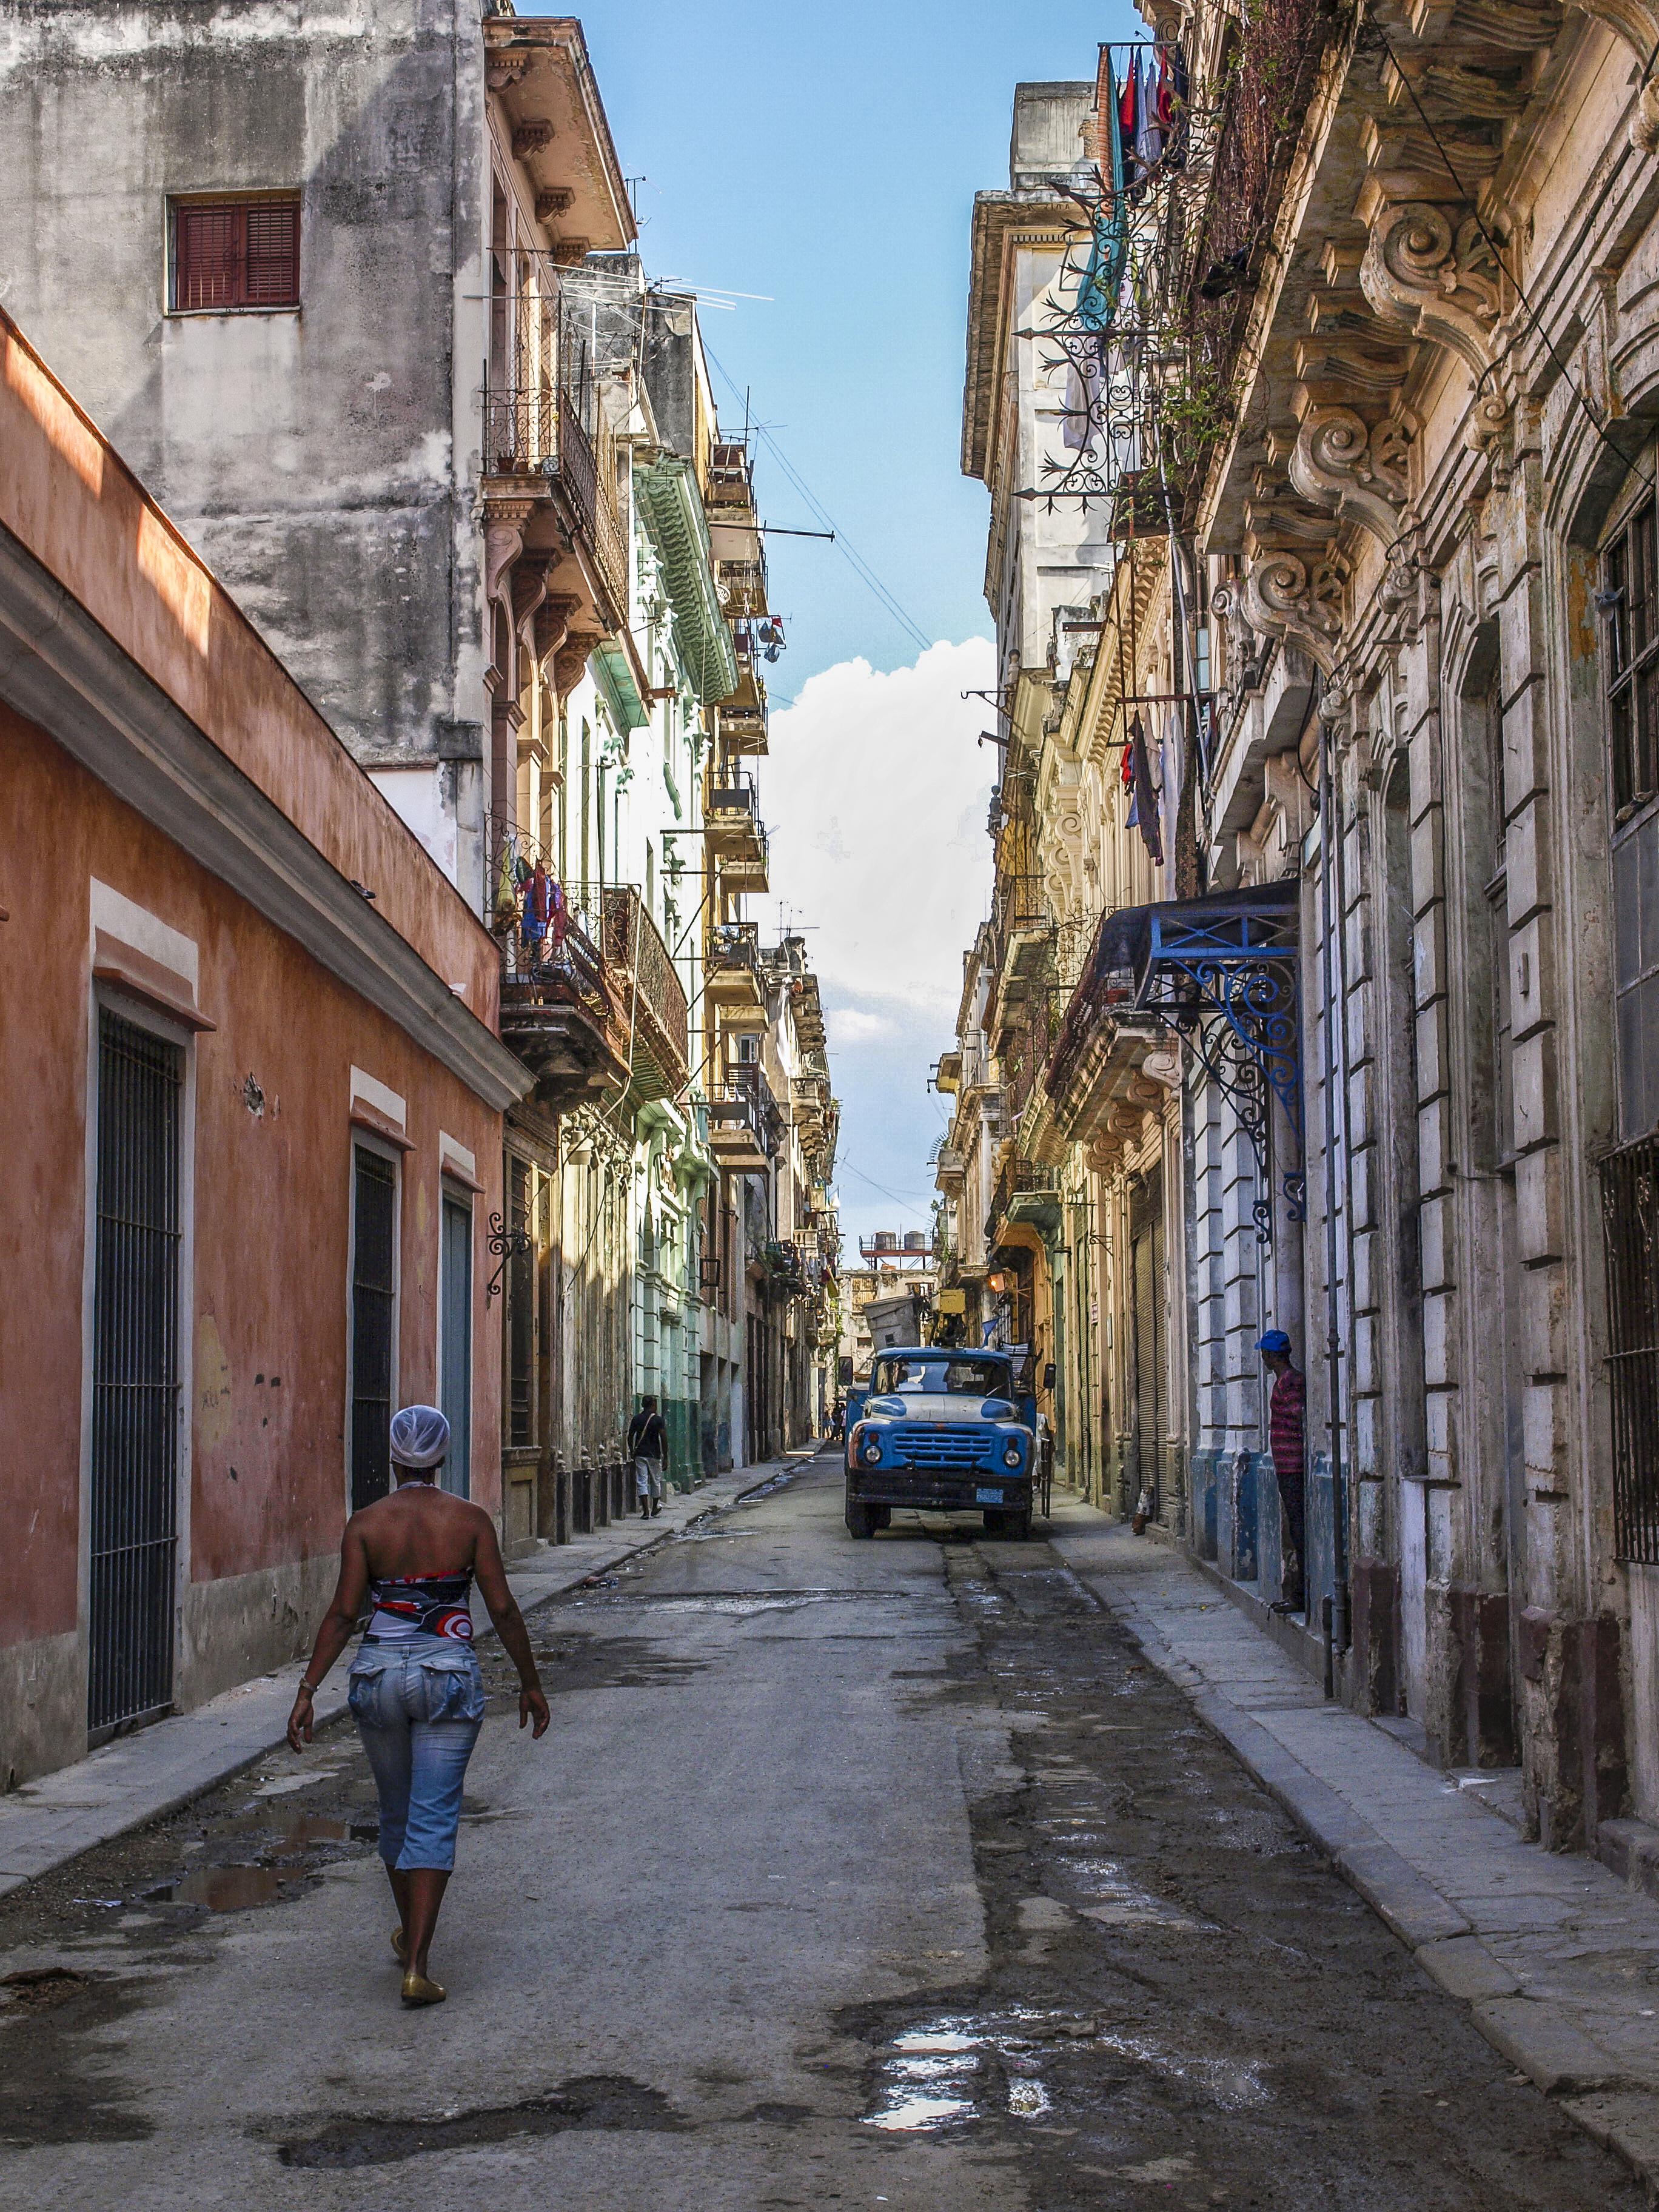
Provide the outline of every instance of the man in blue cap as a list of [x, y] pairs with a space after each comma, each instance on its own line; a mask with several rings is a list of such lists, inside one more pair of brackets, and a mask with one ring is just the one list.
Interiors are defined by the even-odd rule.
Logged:
[[1269, 1444], [1291, 1550], [1282, 1565], [1281, 1595], [1271, 1609], [1286, 1614], [1305, 1610], [1304, 1510], [1306, 1377], [1292, 1364], [1291, 1339], [1285, 1331], [1273, 1328], [1262, 1334], [1256, 1346], [1273, 1379], [1269, 1411]]

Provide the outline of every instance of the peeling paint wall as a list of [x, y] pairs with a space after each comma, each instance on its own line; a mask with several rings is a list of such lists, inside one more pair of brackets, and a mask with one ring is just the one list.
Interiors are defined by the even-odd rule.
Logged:
[[[365, 763], [428, 771], [414, 805], [422, 817], [481, 795], [453, 767], [481, 757], [479, 657], [465, 439], [481, 370], [483, 318], [465, 300], [480, 290], [483, 64], [476, 14], [443, 0], [338, 0], [335, 6], [21, 0], [0, 28], [0, 214], [8, 309], [213, 568], [317, 705]], [[282, 189], [301, 194], [301, 308], [179, 316], [167, 313], [168, 202], [172, 195]], [[458, 319], [471, 315], [478, 339], [458, 362]]]

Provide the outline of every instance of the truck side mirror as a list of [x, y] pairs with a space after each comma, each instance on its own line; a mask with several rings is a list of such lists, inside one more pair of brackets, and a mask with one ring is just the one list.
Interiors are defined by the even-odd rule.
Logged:
[[1043, 1389], [1047, 1391], [1052, 1392], [1055, 1386], [1057, 1372], [1055, 1363], [1049, 1362], [1045, 1364], [1043, 1371]]

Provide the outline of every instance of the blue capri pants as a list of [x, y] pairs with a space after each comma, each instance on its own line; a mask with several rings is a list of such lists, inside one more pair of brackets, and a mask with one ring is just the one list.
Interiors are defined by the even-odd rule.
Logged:
[[453, 1870], [466, 1767], [481, 1728], [486, 1700], [477, 1656], [469, 1644], [447, 1638], [425, 1634], [363, 1644], [349, 1670], [348, 1698], [377, 1784], [380, 1809], [380, 1854], [392, 1870]]

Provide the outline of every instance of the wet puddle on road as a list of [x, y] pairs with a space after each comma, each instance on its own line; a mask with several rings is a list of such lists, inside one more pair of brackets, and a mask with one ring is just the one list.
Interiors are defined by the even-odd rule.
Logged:
[[917, 2023], [891, 2037], [876, 2066], [864, 2124], [890, 2133], [933, 2133], [981, 2122], [1009, 2118], [1027, 2123], [1051, 2117], [1063, 2092], [1053, 2081], [1056, 2069], [1074, 2078], [1079, 2059], [1096, 2055], [1131, 2063], [1164, 2079], [1189, 2083], [1221, 2111], [1238, 2111], [1270, 2101], [1257, 2062], [1188, 2056], [1164, 2049], [1151, 2039], [1117, 2032], [1093, 2020], [1016, 2007], [995, 2014], [945, 2014]]
[[1030, 2121], [1050, 2112], [1053, 2102], [1042, 2078], [1042, 2034], [1073, 2038], [1087, 2033], [1087, 2024], [1059, 2021], [1016, 2010], [996, 2020], [951, 2014], [918, 2024], [894, 2036], [877, 2069], [872, 2108], [863, 2116], [865, 2124], [888, 2132], [928, 2132], [1000, 2115]]
[[258, 1866], [204, 1866], [177, 1881], [145, 1891], [143, 1900], [148, 1903], [203, 1906], [214, 1911], [234, 1911], [273, 1902], [293, 1888], [298, 1878], [268, 1867]]

